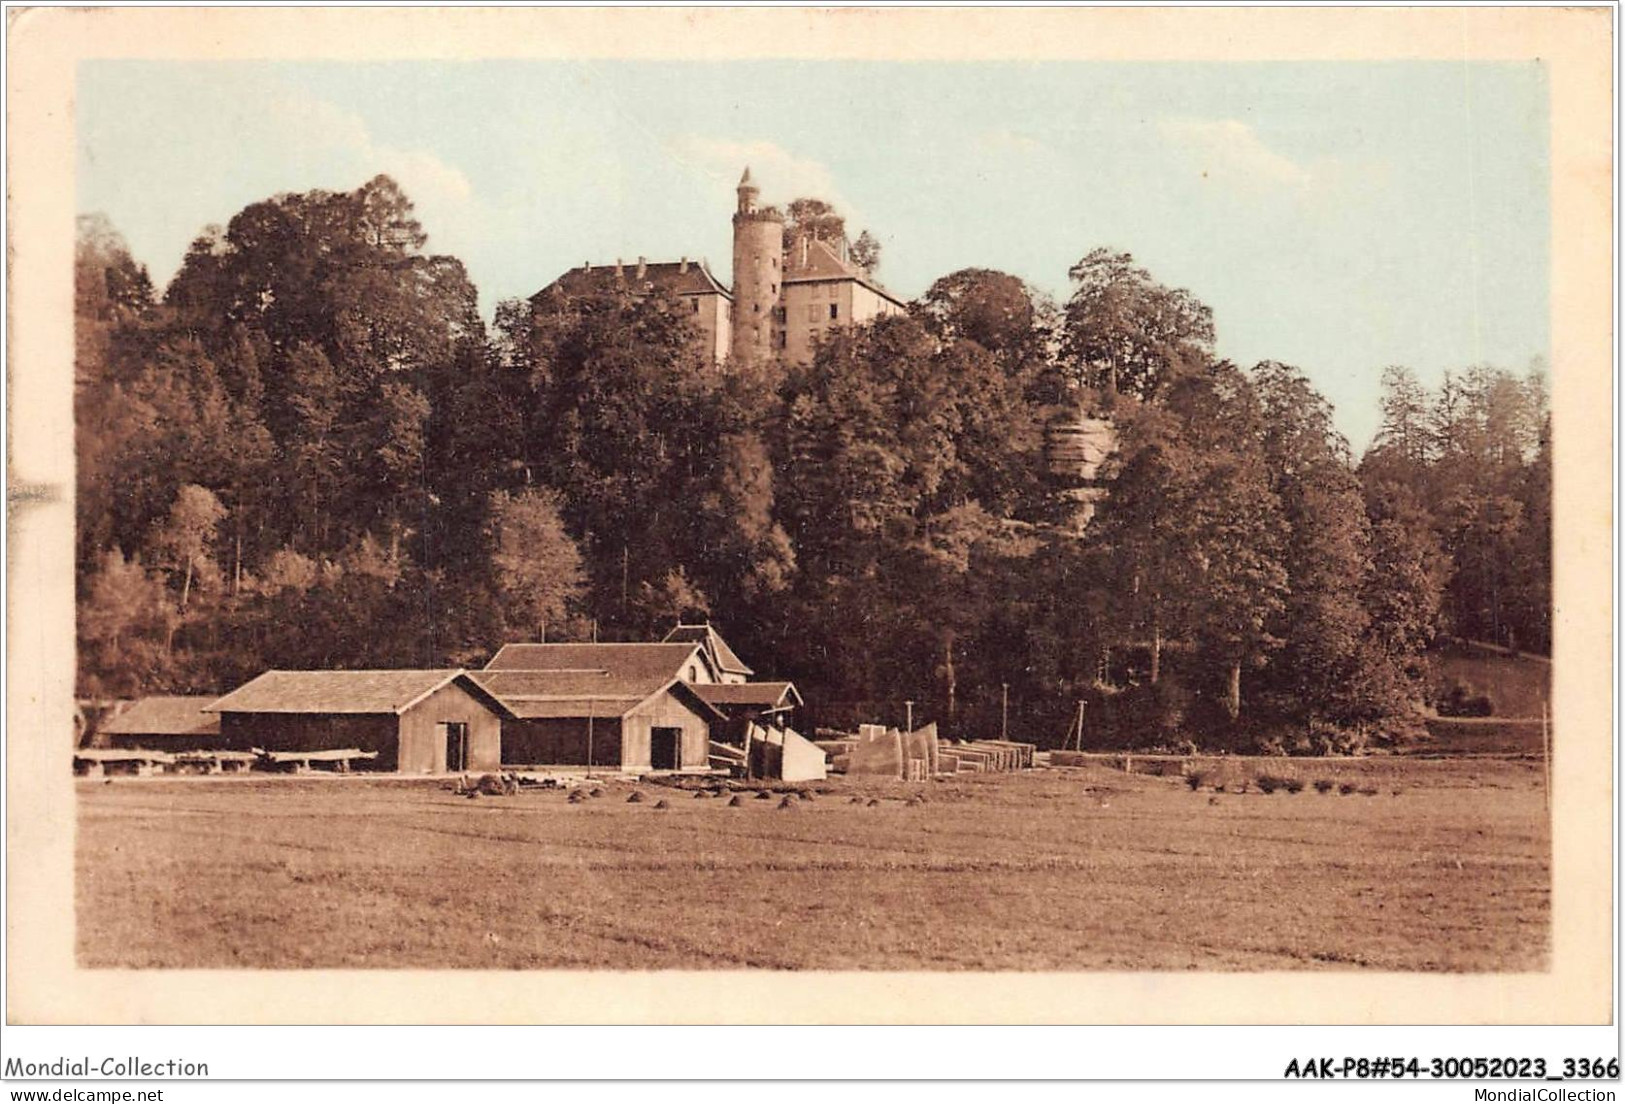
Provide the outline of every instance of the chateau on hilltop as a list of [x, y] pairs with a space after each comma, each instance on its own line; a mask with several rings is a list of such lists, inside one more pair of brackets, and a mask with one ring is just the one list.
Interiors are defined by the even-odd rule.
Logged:
[[758, 205], [759, 191], [747, 167], [737, 187], [737, 207], [733, 217], [733, 289], [725, 288], [702, 261], [650, 262], [640, 256], [635, 265], [586, 265], [568, 271], [530, 300], [536, 306], [560, 304], [578, 296], [619, 290], [635, 296], [667, 292], [693, 313], [701, 349], [713, 363], [748, 369], [778, 358], [795, 365], [810, 362], [817, 340], [831, 329], [905, 311], [905, 304], [848, 259], [845, 239], [832, 244], [807, 234], [785, 243], [785, 217], [776, 207]]

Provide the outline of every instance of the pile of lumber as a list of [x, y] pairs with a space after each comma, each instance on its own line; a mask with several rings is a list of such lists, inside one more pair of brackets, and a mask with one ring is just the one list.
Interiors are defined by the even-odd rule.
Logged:
[[[1021, 742], [998, 740], [949, 741], [941, 749], [942, 773], [1005, 772], [1029, 769], [1034, 766], [1036, 745]], [[951, 758], [953, 766], [947, 764]]]
[[331, 764], [333, 770], [343, 773], [350, 772], [353, 762], [376, 759], [379, 754], [375, 751], [363, 751], [358, 748], [328, 749], [301, 751], [274, 751], [257, 748], [253, 751], [265, 765], [273, 769], [290, 768], [296, 773], [307, 773], [317, 763]]
[[734, 776], [743, 777], [749, 772], [746, 754], [743, 748], [738, 748], [728, 744], [716, 741], [709, 741], [708, 760], [710, 768], [726, 771]]
[[81, 748], [74, 752], [75, 769], [96, 777], [103, 776], [109, 764], [129, 766], [136, 775], [148, 775], [157, 773], [164, 767], [172, 766], [175, 762], [175, 756], [166, 752], [153, 750], [123, 749]]
[[950, 741], [940, 739], [935, 724], [907, 732], [878, 725], [864, 725], [856, 735], [821, 732], [818, 744], [829, 756], [831, 771], [851, 775], [914, 781], [958, 773], [1026, 770], [1034, 766], [1036, 745], [1018, 742], [990, 740]]

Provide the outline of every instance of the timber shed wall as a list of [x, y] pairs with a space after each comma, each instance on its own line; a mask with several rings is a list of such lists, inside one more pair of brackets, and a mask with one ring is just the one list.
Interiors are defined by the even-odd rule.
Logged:
[[107, 735], [108, 746], [117, 749], [161, 750], [170, 752], [213, 749], [222, 747], [222, 736], [217, 733], [183, 734], [165, 733], [119, 733]]
[[656, 727], [669, 727], [682, 729], [680, 763], [681, 769], [701, 769], [709, 766], [709, 749], [710, 727], [704, 718], [667, 691], [650, 702], [627, 714], [623, 721], [622, 768], [628, 770], [647, 770], [651, 768], [651, 728]]
[[460, 722], [468, 725], [467, 770], [493, 773], [501, 767], [502, 720], [459, 685], [451, 682], [399, 715], [399, 771], [403, 773], [439, 773], [447, 770], [445, 734], [439, 727], [443, 722]]
[[350, 748], [379, 752], [376, 759], [357, 763], [357, 768], [386, 771], [397, 770], [397, 718], [391, 714], [253, 713], [221, 713], [221, 746], [231, 750], [311, 751]]
[[[537, 718], [503, 721], [501, 738], [501, 760], [506, 766], [587, 765], [588, 742], [588, 722], [586, 718]], [[592, 721], [592, 766], [619, 768], [622, 762], [621, 745], [621, 723], [619, 719], [598, 717]]]

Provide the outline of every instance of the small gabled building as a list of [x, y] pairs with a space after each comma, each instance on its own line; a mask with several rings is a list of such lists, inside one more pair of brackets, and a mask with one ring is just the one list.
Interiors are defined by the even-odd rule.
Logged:
[[805, 703], [792, 683], [781, 681], [702, 685], [694, 687], [700, 697], [728, 718], [721, 728], [713, 732], [714, 740], [743, 746], [748, 725], [753, 722], [770, 727], [784, 727], [792, 724], [794, 711]]
[[139, 699], [122, 712], [103, 721], [96, 730], [112, 748], [175, 751], [199, 750], [216, 747], [220, 738], [219, 715], [205, 711], [216, 696], [188, 696], [160, 695]]
[[422, 670], [304, 671], [269, 670], [236, 690], [210, 703], [205, 709], [219, 717], [220, 747], [236, 751], [315, 752], [354, 749], [377, 754], [366, 762], [370, 769], [415, 774], [499, 770], [501, 763], [502, 724], [513, 714], [463, 669]]
[[716, 676], [712, 681], [727, 684], [742, 684], [747, 682], [755, 671], [743, 662], [709, 623], [687, 624], [681, 622], [665, 636], [664, 643], [683, 643], [699, 645]]
[[827, 757], [823, 750], [801, 736], [794, 728], [794, 710], [802, 704], [802, 697], [791, 682], [757, 682], [752, 683], [697, 686], [694, 691], [729, 718], [724, 725], [713, 729], [713, 739], [741, 751], [746, 770], [750, 776], [796, 781], [822, 780], [827, 775]]

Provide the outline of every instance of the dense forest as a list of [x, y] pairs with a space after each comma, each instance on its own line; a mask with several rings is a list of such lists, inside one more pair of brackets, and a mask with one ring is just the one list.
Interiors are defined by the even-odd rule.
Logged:
[[[1161, 285], [1128, 255], [1096, 248], [1070, 270], [1070, 297], [1059, 304], [1006, 273], [971, 268], [942, 277], [904, 315], [834, 332], [808, 366], [734, 373], [703, 362], [673, 300], [609, 295], [546, 308], [506, 301], [487, 325], [461, 262], [429, 253], [407, 196], [383, 176], [352, 192], [277, 195], [202, 233], [161, 293], [104, 218], [81, 218], [76, 273], [78, 688], [87, 697], [226, 690], [266, 668], [478, 665], [508, 639], [659, 639], [679, 617], [709, 617], [759, 673], [796, 679], [818, 724], [901, 719], [903, 699], [956, 734], [996, 734], [1007, 692], [1011, 733], [1054, 745], [1083, 701], [1087, 744], [1221, 747], [1296, 752], [1347, 750], [1404, 739], [1443, 690], [1429, 677], [1429, 645], [1451, 635], [1539, 653], [1551, 647], [1551, 436], [1543, 375], [1467, 366], [1430, 392], [1403, 366], [1383, 372], [1381, 434], [1357, 459], [1301, 370], [1274, 362], [1242, 367], [1216, 358], [1212, 312], [1188, 293]], [[1044, 464], [1045, 425], [1080, 409], [1109, 414], [1119, 438], [1108, 499], [1079, 537]]]

